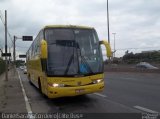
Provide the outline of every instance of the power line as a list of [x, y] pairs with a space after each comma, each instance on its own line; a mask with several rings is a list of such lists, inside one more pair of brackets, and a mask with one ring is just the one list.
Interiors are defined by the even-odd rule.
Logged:
[[[0, 11], [0, 18], [2, 22], [3, 25], [5, 25], [3, 16], [1, 12], [1, 9]], [[1, 44], [1, 40], [0, 42]], [[1, 46], [1, 45], [0, 44], [0, 46]]]
[[16, 46], [16, 47], [28, 49], [30, 47], [25, 47], [17, 45]]
[[[2, 23], [5, 27], [5, 24], [2, 12], [1, 11], [0, 9], [0, 18], [2, 22]], [[12, 36], [8, 30], [7, 28], [7, 33], [13, 45], [13, 41]], [[13, 46], [12, 44], [11, 47]]]
[[3, 24], [4, 26], [5, 24], [4, 19], [2, 13], [0, 9], [0, 17]]
[[3, 46], [1, 45], [2, 43], [0, 40], [0, 45], [1, 49]]

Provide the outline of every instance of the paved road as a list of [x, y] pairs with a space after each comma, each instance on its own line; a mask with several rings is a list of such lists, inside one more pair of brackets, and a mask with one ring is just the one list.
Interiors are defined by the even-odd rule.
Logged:
[[160, 78], [159, 80], [160, 75], [158, 74], [146, 74], [124, 73], [112, 73], [106, 74], [106, 86], [104, 92], [100, 93], [93, 94], [89, 94], [84, 96], [71, 97], [54, 99], [48, 99], [42, 96], [39, 92], [37, 88], [36, 88], [28, 82], [26, 75], [23, 74], [23, 72], [19, 71], [20, 76], [24, 86], [24, 88], [33, 112], [35, 113], [39, 113], [41, 112], [45, 113], [62, 112], [76, 112], [81, 113], [85, 112], [90, 113], [129, 113], [150, 112], [160, 112], [160, 105], [158, 101], [160, 100], [159, 91], [160, 93]]
[[106, 87], [104, 92], [102, 93], [107, 96], [109, 100], [115, 101], [124, 105], [131, 107], [137, 107], [141, 109], [141, 107], [156, 111], [156, 112], [160, 112], [160, 74], [152, 73], [129, 73], [119, 72], [113, 73], [115, 72], [108, 72], [110, 73], [105, 73]]

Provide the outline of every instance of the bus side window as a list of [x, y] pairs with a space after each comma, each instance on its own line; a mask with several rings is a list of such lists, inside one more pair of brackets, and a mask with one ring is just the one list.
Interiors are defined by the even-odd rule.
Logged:
[[40, 44], [42, 40], [43, 38], [44, 40], [43, 34], [43, 30], [41, 30], [39, 34], [39, 38], [37, 42], [37, 51], [39, 55], [40, 53]]

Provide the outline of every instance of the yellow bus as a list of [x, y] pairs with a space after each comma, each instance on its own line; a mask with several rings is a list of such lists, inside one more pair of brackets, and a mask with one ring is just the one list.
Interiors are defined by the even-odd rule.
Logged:
[[27, 73], [29, 81], [36, 86], [40, 90], [42, 94], [46, 95], [49, 98], [55, 98], [69, 96], [73, 96], [86, 94], [98, 92], [102, 91], [104, 88], [104, 79], [103, 69], [104, 71], [102, 52], [100, 45], [103, 44], [106, 46], [106, 51], [108, 56], [111, 56], [111, 52], [110, 45], [105, 41], [99, 41], [98, 36], [95, 29], [91, 27], [82, 26], [64, 25], [50, 25], [44, 27], [39, 33], [31, 45], [29, 49], [26, 54]]

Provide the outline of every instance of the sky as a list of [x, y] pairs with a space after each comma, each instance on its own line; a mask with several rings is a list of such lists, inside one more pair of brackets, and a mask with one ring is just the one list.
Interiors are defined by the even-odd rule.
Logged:
[[[15, 35], [18, 37], [22, 37], [24, 35], [30, 35], [36, 37], [41, 28], [42, 28], [46, 25], [54, 24], [71, 25], [77, 25], [90, 26], [95, 28], [98, 34], [100, 40], [107, 40], [108, 36], [107, 25], [107, 0], [0, 0], [0, 13], [4, 20], [4, 11], [7, 10], [7, 16], [8, 30], [13, 40], [13, 35]], [[123, 56], [126, 50], [135, 53], [148, 50], [160, 50], [160, 5], [160, 1], [158, 0], [108, 0], [109, 2], [110, 40], [112, 51], [114, 48], [114, 37], [113, 33], [115, 33], [115, 42], [116, 56], [119, 57]], [[32, 42], [25, 42], [20, 39], [16, 40], [16, 48], [17, 54], [25, 54]], [[0, 20], [0, 48], [4, 48], [4, 27], [2, 22]], [[8, 46], [11, 47], [12, 52], [12, 43], [8, 35]]]

